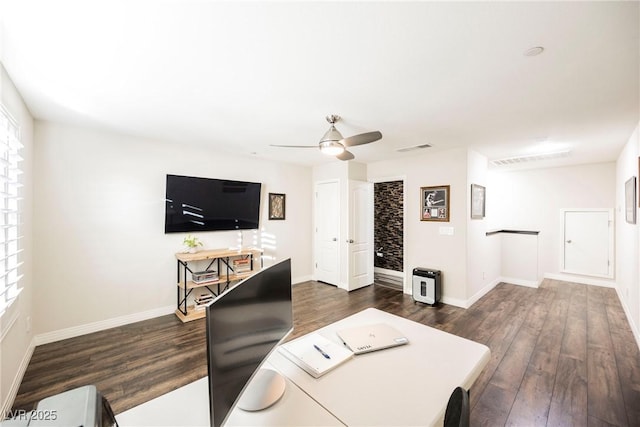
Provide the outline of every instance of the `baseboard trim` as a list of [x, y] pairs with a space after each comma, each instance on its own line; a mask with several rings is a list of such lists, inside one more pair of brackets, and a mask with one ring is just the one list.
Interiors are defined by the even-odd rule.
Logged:
[[19, 387], [23, 379], [32, 356], [35, 348], [36, 347], [35, 338], [33, 338], [30, 343], [22, 359], [5, 400], [2, 402], [2, 406], [0, 413], [1, 414], [0, 421], [9, 415], [16, 397], [19, 390]]
[[502, 282], [516, 285], [534, 288], [538, 288], [540, 284], [540, 281], [534, 281], [515, 278], [507, 277], [500, 277], [498, 282]]
[[638, 347], [640, 350], [640, 332], [637, 327], [632, 320], [632, 316], [630, 311], [623, 296], [619, 288], [616, 286], [614, 288], [627, 318], [627, 321], [631, 328]]
[[467, 300], [465, 308], [469, 308], [485, 295], [498, 285], [502, 280], [499, 278], [489, 283], [483, 288], [470, 298]]
[[69, 328], [59, 330], [37, 335], [35, 339], [36, 346], [46, 344], [96, 332], [128, 324], [146, 320], [165, 315], [175, 313], [175, 306], [168, 306], [132, 314], [104, 320]]
[[297, 277], [292, 279], [292, 285], [295, 285], [313, 280], [313, 276], [311, 275], [305, 275], [307, 276], [303, 276]]
[[466, 309], [468, 308], [467, 304], [468, 302], [464, 300], [442, 296], [441, 298], [441, 302], [445, 304], [451, 305]]
[[563, 273], [545, 273], [543, 277], [551, 279], [570, 282], [604, 287], [615, 288], [616, 286], [615, 281], [608, 279], [602, 279], [586, 277], [575, 275]]

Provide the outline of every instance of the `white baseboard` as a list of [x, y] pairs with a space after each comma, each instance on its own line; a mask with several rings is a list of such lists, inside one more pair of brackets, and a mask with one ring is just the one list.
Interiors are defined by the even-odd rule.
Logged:
[[313, 276], [311, 275], [305, 275], [307, 276], [302, 276], [294, 278], [292, 278], [292, 284], [295, 285], [309, 281], [313, 280]]
[[175, 306], [168, 306], [132, 314], [69, 328], [59, 330], [37, 335], [35, 338], [35, 345], [41, 345], [46, 344], [103, 330], [149, 319], [169, 314], [174, 313], [176, 308]]
[[538, 288], [540, 284], [540, 281], [534, 281], [516, 278], [506, 277], [500, 277], [498, 282], [503, 282], [516, 285], [534, 288]]
[[462, 308], [467, 309], [475, 303], [481, 298], [489, 292], [498, 284], [503, 280], [499, 278], [489, 283], [469, 299], [463, 300], [455, 298], [451, 298], [443, 295], [441, 299], [443, 303], [456, 306]]
[[32, 356], [36, 345], [34, 337], [31, 341], [22, 359], [12, 383], [11, 387], [9, 390], [5, 399], [2, 403], [2, 407], [0, 410], [0, 422], [6, 417], [10, 415], [10, 412], [18, 392], [19, 388]]
[[623, 297], [621, 292], [616, 285], [615, 289], [626, 316], [628, 322], [631, 328], [638, 347], [640, 350], [640, 332], [637, 327], [632, 320], [633, 318], [624, 298]]
[[489, 292], [502, 281], [500, 278], [497, 279], [489, 283], [474, 295], [466, 301], [466, 305], [465, 309], [470, 307], [474, 304], [481, 298]]
[[563, 281], [578, 283], [583, 284], [613, 288], [617, 287], [615, 281], [608, 279], [601, 279], [563, 273], [545, 273], [544, 276], [546, 278]]
[[451, 298], [443, 295], [440, 301], [445, 304], [451, 305], [466, 309], [468, 308], [466, 300], [463, 300], [455, 298]]

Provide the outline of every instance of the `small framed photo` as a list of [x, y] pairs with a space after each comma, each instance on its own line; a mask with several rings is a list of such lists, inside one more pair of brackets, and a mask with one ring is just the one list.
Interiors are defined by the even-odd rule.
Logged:
[[420, 205], [421, 209], [420, 221], [434, 221], [449, 222], [450, 210], [450, 186], [448, 185], [443, 186], [421, 187], [421, 201]]
[[471, 219], [483, 219], [485, 216], [485, 207], [486, 187], [476, 184], [471, 184]]
[[627, 223], [634, 224], [636, 223], [636, 177], [632, 176], [625, 184], [625, 218]]
[[285, 220], [285, 201], [286, 195], [278, 193], [269, 193], [269, 220]]

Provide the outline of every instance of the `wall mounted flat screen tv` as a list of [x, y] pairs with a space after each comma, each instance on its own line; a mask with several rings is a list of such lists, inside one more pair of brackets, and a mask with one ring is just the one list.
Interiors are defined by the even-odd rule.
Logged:
[[166, 176], [165, 233], [207, 231], [258, 229], [259, 221], [261, 193], [261, 183], [171, 175]]

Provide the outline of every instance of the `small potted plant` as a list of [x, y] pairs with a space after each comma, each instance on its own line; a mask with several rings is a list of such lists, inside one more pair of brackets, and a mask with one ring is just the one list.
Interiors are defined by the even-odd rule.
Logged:
[[192, 253], [196, 253], [197, 251], [198, 246], [203, 246], [203, 243], [198, 239], [200, 238], [190, 235], [188, 235], [188, 236], [184, 238], [183, 243], [184, 244], [186, 248], [185, 252]]

